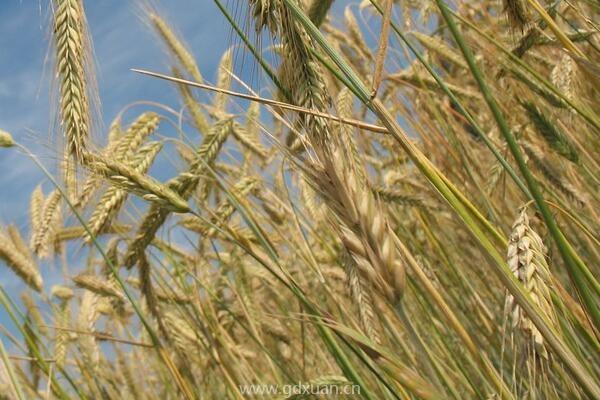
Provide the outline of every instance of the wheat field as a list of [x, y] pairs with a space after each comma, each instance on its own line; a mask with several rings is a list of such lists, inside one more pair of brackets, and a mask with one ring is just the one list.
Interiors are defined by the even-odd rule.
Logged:
[[[197, 60], [200, 50], [191, 47], [162, 13], [159, 1], [136, 0], [140, 17], [164, 50], [164, 70], [150, 71], [132, 64], [131, 78], [158, 81], [173, 93], [170, 104], [140, 103], [116, 115], [99, 115], [95, 65], [105, 61], [95, 58], [84, 0], [50, 0], [49, 39], [53, 72], [55, 163], [45, 163], [10, 133], [0, 130], [0, 157], [12, 151], [44, 172], [44, 179], [29, 196], [28, 224], [0, 226], [0, 267], [22, 281], [20, 294], [9, 293], [0, 282], [0, 366], [0, 399], [352, 399], [600, 399], [600, 153], [600, 4], [594, 0], [543, 1], [539, 0], [355, 0], [341, 7], [332, 0], [205, 0], [230, 29], [229, 48], [215, 64], [217, 76], [204, 76]], [[157, 160], [167, 160], [172, 174], [165, 179]], [[112, 121], [106, 129], [98, 128], [102, 118]], [[175, 135], [161, 133], [175, 126]]]

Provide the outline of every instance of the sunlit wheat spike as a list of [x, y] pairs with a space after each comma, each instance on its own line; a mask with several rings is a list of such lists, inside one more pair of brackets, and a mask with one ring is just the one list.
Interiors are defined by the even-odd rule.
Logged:
[[150, 202], [156, 203], [162, 208], [178, 212], [187, 212], [190, 210], [187, 202], [183, 199], [174, 191], [167, 186], [159, 182], [153, 178], [137, 171], [133, 168], [119, 161], [113, 160], [107, 157], [87, 152], [84, 156], [84, 162], [87, 168], [94, 173], [109, 179], [113, 185], [122, 188], [135, 194]]
[[77, 201], [79, 194], [79, 184], [77, 178], [77, 172], [76, 161], [72, 155], [66, 154], [63, 156], [62, 169], [64, 178], [64, 182], [67, 196], [71, 201]]
[[119, 138], [123, 135], [123, 133], [121, 125], [121, 117], [119, 114], [111, 123], [108, 130], [108, 143], [107, 147], [110, 147], [111, 144], [117, 142]]
[[70, 326], [70, 320], [71, 316], [70, 311], [70, 306], [69, 302], [74, 295], [73, 290], [67, 287], [60, 285], [54, 285], [51, 290], [51, 295], [59, 300], [59, 304], [54, 313], [54, 320], [56, 325], [54, 343], [54, 357], [56, 361], [56, 365], [60, 368], [64, 368], [68, 349], [69, 332], [67, 330]]
[[[531, 228], [527, 214], [526, 209], [522, 209], [513, 226], [509, 241], [507, 256], [507, 262], [515, 277], [521, 282], [531, 299], [540, 309], [548, 320], [556, 324], [556, 318], [551, 297], [552, 287], [550, 270], [546, 260], [546, 249], [540, 236]], [[517, 303], [511, 294], [506, 294], [505, 311], [508, 316], [513, 329], [519, 328], [534, 341], [536, 354], [548, 359], [548, 353], [543, 336]]]
[[77, 329], [82, 331], [90, 333], [79, 335], [78, 341], [84, 361], [92, 371], [96, 371], [98, 367], [100, 359], [100, 351], [94, 335], [93, 334], [96, 330], [95, 326], [98, 318], [99, 318], [98, 307], [99, 296], [91, 291], [85, 290], [80, 303], [77, 316]]
[[169, 331], [170, 335], [173, 339], [174, 344], [181, 353], [185, 354], [196, 349], [200, 349], [204, 347], [204, 345], [197, 331], [188, 321], [188, 320], [180, 316], [174, 311], [166, 309], [161, 313], [164, 317], [165, 325]]
[[122, 301], [126, 301], [124, 295], [113, 282], [109, 281], [88, 273], [82, 273], [72, 278], [73, 281], [78, 287], [86, 289], [101, 296], [112, 297]]
[[55, 189], [48, 197], [45, 201], [43, 207], [40, 220], [40, 224], [37, 230], [33, 233], [31, 245], [33, 252], [42, 258], [48, 256], [50, 248], [49, 247], [52, 242], [55, 228], [55, 223], [60, 217], [60, 205], [61, 195], [59, 191]]
[[7, 226], [7, 232], [13, 244], [20, 254], [24, 256], [29, 259], [33, 259], [32, 255], [29, 248], [21, 234], [19, 229], [15, 225], [11, 224]]
[[[314, 177], [314, 181], [324, 195], [331, 208], [339, 218], [336, 228], [342, 241], [362, 274], [381, 295], [393, 304], [398, 304], [404, 292], [405, 278], [404, 266], [398, 258], [395, 246], [394, 235], [384, 214], [375, 203], [371, 193], [361, 189], [361, 184], [357, 182], [357, 177], [344, 167], [352, 164], [339, 149], [338, 142], [332, 140], [331, 130], [328, 122], [319, 117], [305, 116], [304, 121], [312, 146], [322, 159], [323, 169]], [[276, 5], [271, 11], [278, 13], [280, 27], [271, 33], [281, 36], [286, 54], [282, 69], [285, 76], [285, 84], [289, 87], [295, 104], [309, 108], [328, 109], [329, 98], [321, 69], [311, 50], [315, 43], [302, 26], [297, 24], [287, 5], [275, 1]], [[255, 8], [255, 14], [258, 2], [252, 2], [250, 6]]]
[[569, 54], [563, 54], [552, 70], [550, 75], [552, 83], [568, 100], [573, 100], [577, 94], [576, 91], [578, 84], [578, 74], [577, 65]]
[[[157, 300], [165, 303], [188, 304], [192, 301], [191, 297], [183, 293], [174, 291], [174, 288], [166, 289], [152, 285], [150, 294], [152, 292], [155, 298], [153, 301]], [[133, 286], [140, 289], [143, 292], [149, 289], [143, 287], [149, 283], [144, 281], [148, 277], [142, 276], [142, 270], [140, 272], [140, 279], [130, 277], [126, 281]], [[138, 263], [139, 268], [145, 269], [144, 274], [151, 273], [151, 268], [149, 262], [147, 265], [142, 263], [147, 263], [147, 259], [143, 255]]]
[[[233, 66], [233, 48], [229, 48], [223, 55], [219, 64], [217, 75], [217, 87], [221, 89], [230, 89], [232, 78], [231, 74]], [[225, 112], [228, 99], [228, 96], [223, 93], [218, 92], [215, 95], [213, 103], [214, 112], [218, 114]]]
[[139, 116], [117, 140], [108, 145], [104, 155], [110, 157], [114, 157], [119, 161], [129, 162], [145, 139], [156, 130], [160, 122], [160, 118], [155, 112], [145, 112]]
[[10, 238], [4, 232], [0, 232], [0, 259], [4, 261], [10, 269], [34, 290], [41, 291], [43, 283], [41, 275], [38, 267], [31, 258], [21, 254]]
[[[346, 157], [353, 160], [351, 167], [357, 175], [360, 182], [365, 182], [366, 180], [363, 161], [360, 154], [352, 129], [348, 126], [344, 124], [340, 124], [339, 129], [344, 136], [344, 139], [340, 141], [342, 145], [347, 153]], [[343, 118], [350, 118], [353, 114], [353, 107], [354, 97], [352, 91], [347, 88], [343, 88], [338, 94], [335, 103], [339, 116]]]
[[346, 185], [347, 193], [340, 199], [339, 204], [345, 204], [347, 208], [337, 210], [342, 222], [339, 227], [342, 241], [356, 264], [360, 275], [366, 280], [384, 297], [393, 304], [397, 304], [404, 294], [405, 274], [404, 266], [397, 253], [394, 241], [394, 235], [389, 226], [384, 214], [379, 210], [372, 195], [368, 192], [359, 189], [353, 176], [349, 176]]
[[30, 226], [30, 231], [32, 232], [32, 236], [37, 231], [38, 231], [41, 225], [42, 216], [44, 200], [44, 195], [40, 184], [33, 191], [31, 195], [29, 208]]
[[81, 160], [82, 153], [86, 148], [90, 132], [90, 113], [88, 80], [94, 78], [89, 76], [91, 71], [86, 23], [82, 0], [53, 0], [54, 9], [53, 20], [53, 34], [56, 51], [56, 68], [59, 81], [60, 95], [60, 120], [65, 136], [66, 152], [74, 156], [77, 160]]
[[62, 285], [53, 285], [50, 292], [52, 296], [64, 301], [70, 300], [74, 295], [74, 293], [72, 289], [66, 286]]
[[[96, 235], [104, 231], [118, 214], [127, 199], [127, 191], [117, 186], [112, 186], [106, 190], [102, 197], [98, 202], [94, 211], [88, 223], [88, 227], [91, 234]], [[162, 142], [152, 142], [141, 148], [131, 161], [134, 171], [145, 174], [162, 148]], [[92, 239], [87, 232], [83, 240], [88, 242]]]
[[45, 322], [40, 310], [31, 294], [27, 292], [22, 292], [20, 297], [27, 311], [27, 313], [30, 317], [36, 329], [43, 335], [47, 335], [48, 329]]
[[368, 337], [376, 343], [381, 343], [381, 339], [375, 323], [375, 315], [373, 309], [372, 299], [368, 288], [363, 281], [357, 269], [355, 262], [346, 252], [342, 260], [343, 261], [348, 279], [348, 283], [352, 297], [356, 304], [358, 309], [361, 326]]

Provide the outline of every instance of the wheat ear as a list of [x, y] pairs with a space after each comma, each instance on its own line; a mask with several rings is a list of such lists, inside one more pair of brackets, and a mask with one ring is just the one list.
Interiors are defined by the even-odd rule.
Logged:
[[151, 177], [143, 174], [137, 171], [133, 168], [122, 162], [114, 160], [104, 156], [90, 153], [84, 154], [84, 163], [92, 172], [109, 179], [113, 185], [136, 194], [148, 201], [155, 203], [163, 208], [178, 212], [186, 212], [190, 211], [189, 207], [186, 201], [179, 196], [175, 191]]
[[54, 190], [44, 202], [38, 229], [33, 233], [31, 245], [34, 253], [41, 257], [46, 257], [49, 253], [49, 246], [52, 242], [55, 228], [55, 222], [59, 219], [61, 194], [58, 190]]
[[68, 329], [70, 321], [70, 314], [69, 301], [74, 295], [73, 290], [65, 286], [60, 285], [52, 286], [51, 295], [59, 300], [59, 304], [58, 309], [55, 313], [55, 321], [57, 328], [55, 332], [54, 355], [57, 367], [61, 369], [64, 368], [68, 348], [67, 347], [69, 336]]
[[[552, 289], [551, 273], [545, 255], [546, 249], [540, 236], [532, 229], [525, 209], [523, 208], [513, 226], [509, 241], [507, 256], [507, 262], [515, 277], [521, 282], [531, 299], [544, 314], [547, 320], [556, 325], [557, 320], [552, 303], [551, 293]], [[505, 312], [509, 317], [512, 329], [519, 328], [533, 341], [535, 354], [548, 359], [548, 351], [542, 335], [517, 303], [510, 293], [506, 295]]]
[[[91, 234], [96, 235], [100, 234], [109, 226], [111, 222], [118, 214], [127, 198], [127, 191], [116, 186], [111, 186], [104, 194], [97, 204], [88, 224], [89, 230]], [[143, 147], [133, 159], [131, 163], [135, 171], [142, 174], [145, 174], [162, 148], [162, 142], [152, 142]], [[92, 239], [87, 232], [84, 241], [88, 242]]]
[[79, 161], [85, 149], [89, 133], [89, 99], [87, 83], [87, 73], [91, 70], [88, 64], [89, 58], [89, 45], [87, 41], [86, 21], [82, 1], [78, 0], [54, 0], [54, 38], [56, 50], [56, 58], [57, 72], [60, 82], [60, 110], [61, 124], [64, 131], [66, 147], [66, 153], [72, 155]]

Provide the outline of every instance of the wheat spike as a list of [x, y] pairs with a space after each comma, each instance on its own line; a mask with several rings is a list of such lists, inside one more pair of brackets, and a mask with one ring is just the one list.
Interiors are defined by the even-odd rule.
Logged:
[[99, 316], [98, 309], [99, 296], [91, 291], [85, 290], [82, 297], [77, 316], [77, 329], [89, 333], [85, 334], [79, 335], [79, 342], [81, 349], [83, 359], [92, 371], [96, 371], [98, 368], [100, 360], [100, 352], [94, 335], [96, 322]]
[[125, 298], [124, 294], [120, 291], [114, 282], [104, 280], [94, 275], [87, 273], [83, 273], [72, 278], [73, 282], [79, 287], [90, 291], [101, 296], [110, 297], [117, 299], [124, 302]]
[[[110, 225], [112, 221], [118, 214], [126, 200], [127, 196], [127, 191], [116, 186], [111, 186], [104, 194], [98, 202], [94, 211], [88, 223], [89, 230], [93, 235], [97, 235], [104, 231]], [[162, 142], [152, 142], [141, 148], [131, 162], [134, 170], [139, 173], [144, 174], [147, 172], [155, 158], [162, 149]], [[88, 243], [91, 239], [87, 231], [84, 240]]]
[[423, 46], [427, 48], [428, 50], [437, 54], [441, 57], [446, 59], [466, 70], [468, 67], [465, 62], [463, 58], [453, 49], [448, 46], [445, 42], [439, 39], [422, 33], [417, 31], [412, 31], [411, 35], [415, 36]]
[[155, 203], [163, 208], [179, 212], [186, 212], [190, 211], [189, 207], [186, 201], [179, 196], [176, 192], [149, 176], [142, 174], [126, 164], [100, 155], [89, 153], [84, 154], [84, 160], [86, 167], [94, 173], [109, 179], [113, 185], [136, 194], [146, 200]]
[[27, 311], [27, 313], [34, 325], [37, 329], [42, 335], [47, 335], [48, 331], [41, 313], [39, 308], [36, 304], [32, 296], [27, 292], [22, 292], [20, 297]]
[[568, 100], [572, 100], [576, 97], [577, 79], [577, 65], [569, 54], [563, 54], [559, 61], [555, 65], [551, 72], [551, 82]]
[[44, 202], [38, 229], [33, 232], [31, 246], [34, 253], [41, 257], [46, 257], [49, 253], [49, 246], [52, 242], [55, 228], [55, 223], [59, 218], [61, 194], [58, 190], [54, 190]]
[[[231, 73], [233, 66], [233, 48], [229, 48], [223, 55], [219, 64], [217, 76], [217, 82], [216, 86], [221, 89], [229, 89], [232, 81]], [[218, 92], [215, 95], [213, 102], [214, 111], [217, 115], [225, 112], [228, 99], [228, 96], [223, 93]]]
[[[302, 117], [312, 145], [323, 166], [314, 166], [316, 171], [315, 176], [311, 177], [324, 195], [330, 207], [338, 218], [334, 223], [342, 241], [357, 265], [360, 272], [380, 294], [394, 304], [399, 302], [404, 292], [405, 277], [403, 264], [398, 259], [394, 235], [385, 216], [378, 208], [371, 194], [361, 189], [362, 185], [357, 179], [357, 175], [346, 169], [352, 162], [340, 150], [339, 141], [334, 141], [328, 121], [315, 116], [307, 115]], [[297, 105], [312, 109], [328, 109], [329, 98], [321, 69], [310, 49], [314, 46], [313, 40], [304, 29], [295, 20], [287, 6], [280, 2], [274, 1], [269, 11], [274, 12], [280, 20], [281, 27], [271, 33], [280, 36], [287, 54], [282, 67], [286, 80], [282, 80], [290, 90], [292, 98]], [[264, 2], [251, 1], [251, 6], [256, 16], [259, 5], [264, 10]], [[261, 28], [261, 20], [256, 22], [257, 28]]]
[[69, 328], [70, 320], [70, 314], [69, 301], [74, 295], [72, 289], [62, 286], [57, 285], [52, 287], [51, 292], [52, 296], [58, 298], [60, 302], [58, 308], [55, 312], [55, 322], [57, 329], [55, 330], [54, 357], [58, 368], [64, 368], [68, 347], [69, 334], [67, 330]]
[[232, 132], [236, 139], [246, 148], [263, 160], [267, 158], [267, 149], [259, 142], [258, 137], [251, 134], [249, 132], [245, 127], [235, 121], [232, 126]]
[[[513, 225], [509, 241], [507, 256], [507, 262], [515, 277], [521, 282], [531, 299], [540, 309], [548, 320], [556, 324], [556, 317], [552, 303], [551, 293], [552, 289], [551, 280], [551, 274], [545, 256], [546, 249], [539, 235], [530, 227], [529, 219], [524, 208]], [[505, 304], [505, 313], [509, 316], [512, 329], [519, 328], [534, 342], [536, 354], [547, 359], [548, 353], [543, 336], [517, 303], [511, 294], [507, 294]]]
[[344, 254], [343, 261], [351, 294], [355, 302], [359, 312], [360, 322], [363, 329], [367, 336], [376, 343], [381, 343], [381, 339], [375, 324], [375, 317], [372, 300], [368, 289], [362, 279], [357, 269], [357, 266], [352, 258], [346, 251]]
[[[151, 112], [147, 112], [142, 114], [129, 126], [125, 132], [121, 132], [120, 122], [120, 117], [116, 118], [111, 124], [109, 128], [109, 141], [102, 154], [120, 161], [131, 162], [134, 155], [139, 147], [147, 137], [155, 131], [160, 121], [160, 117], [155, 113]], [[82, 207], [86, 205], [94, 193], [100, 186], [102, 181], [98, 176], [91, 174], [86, 180], [81, 190], [81, 194], [75, 203], [78, 206]]]
[[38, 185], [32, 193], [30, 200], [29, 214], [30, 218], [30, 230], [32, 233], [32, 238], [34, 233], [38, 231], [41, 225], [42, 213], [43, 212], [44, 196], [41, 186], [42, 185]]
[[7, 232], [10, 237], [13, 244], [20, 254], [27, 258], [31, 260], [33, 259], [30, 250], [20, 232], [18, 228], [11, 224], [7, 228]]
[[83, 6], [81, 0], [53, 0], [54, 6], [54, 38], [56, 50], [56, 63], [57, 74], [60, 80], [60, 117], [65, 136], [66, 152], [80, 161], [88, 139], [90, 127], [89, 120], [89, 109], [88, 74], [90, 70], [89, 62], [89, 45], [87, 41], [86, 21]]
[[154, 112], [147, 112], [140, 115], [130, 126], [122, 136], [115, 141], [110, 143], [104, 153], [105, 156], [115, 157], [116, 160], [128, 162], [132, 159], [136, 152], [136, 151], [146, 138], [148, 136], [154, 132], [158, 126], [161, 118]]
[[[206, 224], [204, 223], [196, 217], [191, 217], [192, 221], [199, 222], [200, 228], [199, 232], [207, 237], [212, 237], [217, 233], [217, 229], [213, 225], [219, 227], [226, 225], [227, 221], [235, 211], [236, 209], [233, 203], [228, 198], [218, 205], [210, 224]], [[232, 195], [237, 199], [243, 199], [250, 193], [255, 190], [258, 183], [257, 179], [253, 177], [245, 177], [235, 184], [231, 190]]]
[[42, 289], [43, 281], [37, 265], [28, 257], [20, 253], [12, 241], [4, 232], [0, 232], [0, 259], [4, 260], [9, 267], [26, 283], [33, 289], [40, 292]]

